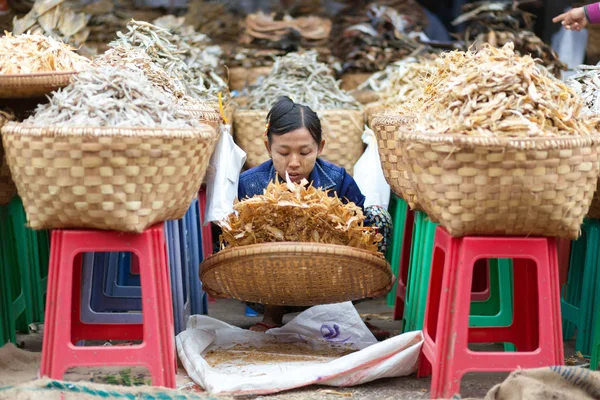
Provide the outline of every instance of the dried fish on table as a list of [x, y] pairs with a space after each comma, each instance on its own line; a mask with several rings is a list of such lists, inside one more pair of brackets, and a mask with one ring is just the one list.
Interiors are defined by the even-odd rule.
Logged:
[[25, 74], [58, 71], [80, 71], [86, 69], [89, 65], [89, 60], [75, 53], [74, 49], [68, 45], [52, 38], [39, 34], [27, 34], [13, 35], [7, 32], [5, 36], [0, 37], [0, 74]]
[[600, 115], [600, 66], [582, 65], [576, 69], [576, 73], [567, 79], [566, 84], [578, 94], [582, 99], [585, 105], [582, 114], [599, 117]]
[[567, 69], [566, 65], [561, 62], [555, 51], [532, 32], [535, 16], [520, 9], [519, 5], [527, 1], [520, 1], [511, 2], [503, 1], [479, 1], [463, 6], [463, 14], [453, 21], [454, 25], [465, 23], [466, 27], [462, 37], [466, 49], [473, 45], [478, 48], [487, 43], [497, 47], [501, 47], [510, 42], [514, 43], [515, 52], [521, 55], [530, 55], [534, 58], [541, 60], [541, 64], [548, 69], [555, 75], [560, 78], [561, 72]]
[[303, 53], [292, 53], [276, 59], [272, 72], [255, 87], [250, 88], [247, 104], [242, 107], [255, 110], [265, 110], [270, 108], [280, 96], [289, 96], [296, 102], [306, 105], [316, 110], [331, 109], [361, 109], [361, 105], [351, 96], [346, 92], [340, 89], [338, 83], [333, 76], [330, 68], [325, 64], [317, 62], [317, 54], [314, 50]]
[[444, 53], [437, 59], [434, 72], [423, 76], [420, 81], [421, 88], [412, 101], [399, 105], [398, 112], [416, 117], [416, 122], [406, 127], [414, 131], [435, 134], [461, 134], [477, 136], [525, 137], [592, 135], [597, 133], [591, 120], [582, 113], [584, 105], [579, 96], [562, 82], [542, 68], [529, 56], [519, 56], [515, 51], [513, 45], [509, 43], [499, 49], [489, 45], [478, 51]]
[[100, 65], [78, 74], [69, 86], [54, 93], [48, 104], [38, 106], [34, 115], [27, 119], [25, 123], [41, 126], [55, 125], [62, 126], [132, 127], [167, 128], [189, 128], [198, 126], [202, 123], [174, 103], [176, 99], [152, 84], [142, 71], [133, 67], [127, 68], [120, 66]]
[[210, 2], [202, 0], [190, 0], [188, 6], [188, 12], [185, 17], [186, 23], [192, 26], [199, 32], [203, 33], [220, 42], [236, 42], [243, 31], [242, 18], [241, 16], [231, 11], [226, 5], [216, 2]]
[[310, 186], [304, 179], [300, 184], [288, 183], [270, 183], [262, 195], [243, 200], [234, 205], [235, 213], [219, 223], [222, 229], [221, 244], [235, 247], [258, 243], [279, 242], [311, 242], [344, 245], [367, 250], [377, 254], [377, 244], [383, 239], [375, 228], [363, 226], [364, 218], [361, 208], [352, 203], [345, 204], [337, 197], [330, 197], [327, 191]]

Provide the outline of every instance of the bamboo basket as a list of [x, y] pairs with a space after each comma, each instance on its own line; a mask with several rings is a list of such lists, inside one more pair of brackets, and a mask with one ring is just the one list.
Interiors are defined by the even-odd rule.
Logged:
[[369, 79], [372, 74], [370, 73], [346, 73], [341, 76], [341, 82], [340, 86], [342, 90], [347, 91], [351, 91], [355, 89], [363, 83], [368, 79]]
[[24, 74], [16, 75], [0, 75], [0, 98], [7, 99], [42, 97], [58, 89], [65, 87], [69, 85], [76, 72], [52, 72], [50, 73]]
[[405, 164], [408, 168], [409, 182], [418, 199], [418, 203], [433, 220], [440, 223], [452, 236], [489, 235], [547, 236], [575, 239], [579, 236], [580, 227], [592, 201], [600, 172], [600, 136], [588, 137], [515, 138], [488, 138], [459, 135], [438, 135], [413, 133], [406, 129], [397, 135]]
[[[344, 168], [352, 175], [354, 165], [364, 151], [364, 144], [361, 139], [364, 125], [364, 114], [362, 110], [323, 110], [317, 112], [321, 121], [323, 132], [323, 137], [326, 141], [325, 149], [322, 154], [322, 158]], [[265, 138], [265, 127], [268, 111], [244, 110], [236, 110], [234, 114], [234, 138], [236, 142], [247, 154], [247, 161], [246, 166], [250, 168], [257, 166], [268, 160], [269, 156], [264, 144]]]
[[272, 66], [266, 66], [264, 67], [256, 67], [252, 68], [234, 67], [229, 69], [229, 87], [231, 91], [239, 91], [245, 88], [246, 86], [255, 84], [259, 77], [268, 75], [272, 71]]
[[29, 225], [32, 229], [85, 228], [139, 232], [158, 222], [182, 218], [199, 190], [218, 137], [217, 131], [207, 124], [197, 129], [126, 128], [42, 127], [11, 123], [2, 127], [2, 137], [8, 164], [26, 211]]
[[215, 297], [231, 297], [239, 300], [271, 305], [310, 306], [363, 299], [381, 294], [392, 281], [392, 272], [389, 264], [384, 258], [367, 251], [346, 246], [316, 243], [280, 242], [227, 248], [209, 257], [201, 264], [200, 277], [205, 291]]

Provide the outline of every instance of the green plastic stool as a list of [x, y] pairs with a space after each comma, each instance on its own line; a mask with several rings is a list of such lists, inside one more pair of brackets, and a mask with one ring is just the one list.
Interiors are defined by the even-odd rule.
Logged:
[[3, 251], [3, 247], [0, 241], [0, 347], [10, 341], [10, 333], [8, 313], [8, 305], [10, 302], [8, 294], [9, 294], [7, 284], [5, 281], [5, 275], [3, 271], [5, 271], [4, 259], [2, 255]]
[[[595, 306], [593, 320], [594, 321], [593, 334], [591, 354], [590, 369], [596, 371], [600, 369], [600, 306]], [[596, 285], [596, 294], [598, 299], [600, 300], [600, 274], [597, 274]]]
[[392, 217], [393, 225], [393, 230], [391, 243], [386, 253], [386, 258], [392, 267], [392, 271], [396, 279], [394, 284], [387, 296], [387, 304], [390, 308], [395, 306], [399, 271], [399, 267], [402, 247], [402, 243], [405, 230], [406, 215], [408, 205], [404, 200], [392, 193], [390, 198], [389, 211]]
[[571, 259], [567, 283], [562, 291], [561, 306], [563, 324], [567, 327], [563, 328], [564, 340], [572, 339], [575, 328], [577, 332], [575, 348], [585, 356], [591, 355], [595, 350], [593, 348], [594, 336], [600, 335], [594, 330], [594, 314], [598, 313], [596, 304], [600, 299], [600, 286], [597, 282], [600, 277], [597, 271], [600, 260], [600, 220], [585, 220], [581, 230], [582, 234], [580, 238], [572, 243]]

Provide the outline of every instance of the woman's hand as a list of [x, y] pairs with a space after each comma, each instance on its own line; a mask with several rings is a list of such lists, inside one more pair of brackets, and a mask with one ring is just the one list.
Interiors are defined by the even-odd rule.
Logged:
[[559, 15], [554, 18], [553, 21], [555, 23], [561, 22], [562, 26], [563, 26], [568, 30], [572, 30], [579, 31], [587, 26], [588, 22], [583, 7], [577, 7], [579, 8], [574, 8], [565, 13]]

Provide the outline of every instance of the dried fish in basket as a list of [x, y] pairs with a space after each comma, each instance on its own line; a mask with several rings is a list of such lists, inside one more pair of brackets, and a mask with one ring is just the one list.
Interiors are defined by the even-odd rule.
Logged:
[[[8, 204], [12, 198], [17, 192], [16, 187], [12, 179], [11, 173], [5, 158], [4, 151], [2, 144], [0, 142], [0, 205]], [[15, 116], [13, 113], [0, 110], [0, 129], [6, 122], [15, 120]]]
[[[382, 238], [374, 229], [363, 226], [364, 216], [360, 208], [352, 203], [345, 205], [336, 197], [330, 197], [325, 191], [309, 186], [306, 181], [299, 185], [292, 183], [271, 183], [262, 195], [243, 200], [234, 206], [236, 212], [220, 223], [223, 230], [221, 240], [228, 248], [208, 258], [202, 265], [201, 280], [209, 292], [222, 296], [230, 296], [238, 299], [276, 305], [313, 305], [364, 298], [384, 289], [391, 281], [391, 271], [382, 254], [377, 253], [377, 244]], [[289, 288], [300, 284], [296, 291]]]
[[9, 32], [4, 36], [0, 37], [0, 98], [9, 98], [42, 97], [54, 90], [68, 85], [74, 74], [87, 68], [89, 64], [89, 60], [75, 53], [73, 49], [68, 45], [51, 38], [38, 34], [23, 34], [14, 36]]
[[354, 165], [364, 150], [364, 145], [361, 139], [364, 125], [364, 115], [361, 105], [351, 96], [340, 89], [328, 66], [317, 61], [317, 54], [314, 50], [304, 53], [292, 53], [277, 59], [272, 71], [258, 86], [251, 88], [248, 98], [248, 102], [234, 112], [234, 129], [236, 142], [247, 154], [247, 165], [251, 168], [269, 159], [264, 146], [263, 134], [266, 116], [268, 111], [280, 96], [290, 96], [295, 102], [309, 106], [319, 114], [327, 144], [323, 153], [323, 158], [352, 171]]
[[[412, 207], [418, 206], [455, 236], [474, 235], [540, 235], [576, 238], [593, 196], [600, 171], [599, 135], [594, 124], [581, 113], [583, 104], [577, 95], [528, 56], [520, 57], [509, 43], [500, 49], [488, 45], [479, 51], [446, 53], [437, 60], [435, 72], [421, 78], [421, 93], [415, 95], [415, 101], [403, 105], [396, 110], [396, 115], [376, 117], [373, 122], [378, 138], [382, 164], [395, 191], [400, 191], [408, 185], [411, 191], [408, 200]], [[411, 117], [398, 124], [400, 116]]]
[[217, 130], [200, 122], [175, 104], [174, 99], [152, 84], [140, 69], [106, 66], [96, 67], [80, 73], [69, 87], [56, 91], [49, 104], [40, 106], [34, 115], [22, 123], [7, 123], [2, 129], [2, 137], [7, 161], [26, 210], [29, 225], [34, 229], [85, 228], [140, 232], [156, 222], [183, 217], [201, 185], [211, 155], [217, 140]]

